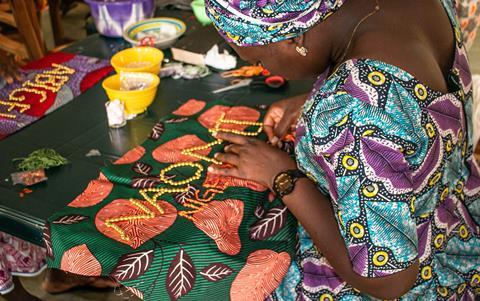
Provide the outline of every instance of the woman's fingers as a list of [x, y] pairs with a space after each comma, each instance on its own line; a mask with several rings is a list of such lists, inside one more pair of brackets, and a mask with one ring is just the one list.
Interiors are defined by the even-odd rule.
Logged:
[[212, 134], [215, 138], [227, 141], [235, 144], [242, 145], [247, 144], [249, 140], [250, 139], [244, 136], [231, 133], [227, 132], [219, 131]]
[[216, 153], [214, 156], [214, 158], [222, 162], [223, 163], [227, 163], [233, 165], [238, 166], [239, 160], [239, 159], [238, 155], [231, 153]]
[[210, 172], [218, 175], [225, 176], [235, 177], [239, 177], [239, 173], [238, 168], [234, 167], [225, 168], [217, 167], [213, 165], [210, 165], [208, 168], [208, 172]]

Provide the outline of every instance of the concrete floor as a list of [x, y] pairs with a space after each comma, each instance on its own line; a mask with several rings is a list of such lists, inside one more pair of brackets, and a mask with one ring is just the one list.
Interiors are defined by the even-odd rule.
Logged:
[[[65, 294], [51, 295], [42, 290], [40, 284], [43, 278], [43, 273], [38, 276], [31, 278], [21, 278], [21, 281], [27, 291], [45, 301], [90, 301], [95, 300], [110, 301], [137, 300], [139, 299], [129, 297], [131, 294], [112, 291], [113, 292], [101, 292], [82, 289], [76, 290]], [[84, 28], [84, 18], [88, 11], [88, 7], [84, 4], [79, 4], [76, 8], [69, 12], [64, 19], [64, 24], [65, 36], [74, 39], [80, 39], [85, 37], [86, 35]], [[480, 73], [480, 40], [478, 37], [475, 43], [470, 50], [469, 54], [472, 73]], [[0, 301], [6, 301], [5, 299], [0, 296]]]

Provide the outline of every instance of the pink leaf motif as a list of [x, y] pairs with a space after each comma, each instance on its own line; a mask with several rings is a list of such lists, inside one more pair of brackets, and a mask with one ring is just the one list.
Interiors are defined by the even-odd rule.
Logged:
[[86, 244], [82, 244], [65, 251], [61, 258], [60, 269], [75, 274], [87, 276], [100, 276], [102, 273], [102, 268], [99, 262], [91, 252], [88, 248]]
[[46, 250], [46, 254], [49, 258], [54, 259], [54, 257], [51, 239], [51, 234], [50, 225], [48, 222], [44, 224], [43, 239], [45, 246]]
[[157, 140], [160, 138], [164, 131], [164, 127], [162, 122], [158, 122], [160, 123], [156, 123], [152, 129], [151, 133], [150, 134], [149, 138], [156, 141]]
[[265, 214], [265, 210], [261, 204], [259, 204], [255, 209], [254, 214], [257, 218], [262, 219]]
[[215, 282], [223, 279], [233, 273], [233, 269], [222, 263], [214, 263], [204, 268], [200, 271], [200, 275], [201, 275], [207, 280], [211, 282]]
[[195, 193], [199, 190], [194, 186], [192, 185], [188, 185], [188, 190], [184, 192], [179, 193], [174, 196], [174, 200], [178, 203], [182, 205], [185, 204], [186, 201], [195, 197]]
[[181, 297], [187, 294], [193, 288], [195, 281], [196, 273], [195, 268], [191, 259], [184, 249], [181, 248], [174, 258], [171, 263], [167, 274], [166, 285], [167, 291], [172, 301], [173, 300], [177, 300]]
[[134, 188], [140, 189], [147, 188], [152, 188], [161, 183], [161, 180], [157, 177], [135, 177], [132, 179], [131, 186]]
[[285, 224], [287, 217], [287, 207], [282, 205], [275, 207], [270, 209], [263, 218], [253, 225], [249, 230], [249, 237], [253, 240], [264, 240], [278, 233], [282, 228]]
[[78, 223], [82, 221], [90, 219], [88, 218], [90, 217], [79, 215], [66, 215], [52, 222], [52, 223], [56, 224], [60, 224], [69, 225]]
[[140, 299], [142, 300], [144, 299], [143, 292], [142, 292], [136, 288], [132, 287], [129, 287], [125, 286], [126, 290], [130, 292], [136, 296]]
[[127, 281], [136, 279], [143, 275], [148, 269], [153, 261], [154, 254], [154, 250], [145, 251], [128, 254], [122, 256], [113, 270], [110, 274], [113, 278], [119, 281]]
[[151, 165], [141, 162], [137, 162], [132, 166], [132, 170], [137, 173], [146, 176], [148, 176], [150, 172], [151, 172], [153, 168]]
[[180, 123], [185, 121], [188, 120], [188, 117], [185, 117], [181, 118], [174, 118], [166, 120], [165, 123]]

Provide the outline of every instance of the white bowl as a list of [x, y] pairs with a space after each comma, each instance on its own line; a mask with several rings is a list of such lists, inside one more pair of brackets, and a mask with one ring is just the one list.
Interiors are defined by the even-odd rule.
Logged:
[[173, 45], [180, 36], [186, 31], [186, 24], [180, 20], [175, 18], [160, 17], [158, 18], [153, 18], [137, 22], [126, 28], [123, 34], [124, 39], [126, 40], [134, 46], [138, 46], [142, 44], [141, 39], [148, 36], [152, 37], [154, 41], [153, 45], [147, 44], [147, 45], [162, 49], [168, 48]]

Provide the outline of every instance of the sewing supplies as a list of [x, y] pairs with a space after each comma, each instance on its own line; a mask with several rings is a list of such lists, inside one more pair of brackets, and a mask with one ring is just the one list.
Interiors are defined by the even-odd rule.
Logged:
[[285, 85], [286, 81], [283, 77], [279, 76], [270, 76], [266, 77], [252, 78], [239, 79], [235, 79], [231, 81], [231, 85], [229, 86], [212, 91], [212, 93], [216, 94], [225, 92], [248, 86], [266, 86], [270, 88], [276, 89], [281, 87]]
[[216, 44], [206, 53], [204, 61], [207, 66], [210, 66], [218, 70], [229, 70], [235, 68], [237, 64], [237, 60], [235, 56], [231, 55], [226, 49], [220, 54], [219, 48], [217, 44]]
[[12, 180], [12, 184], [15, 185], [20, 184], [26, 186], [31, 186], [38, 183], [45, 181], [48, 179], [45, 175], [44, 169], [39, 169], [35, 170], [25, 171], [13, 173], [11, 175]]
[[223, 72], [219, 75], [224, 78], [233, 77], [246, 77], [265, 76], [269, 76], [270, 72], [262, 66], [260, 65], [253, 65], [251, 66], [244, 66], [238, 69]]
[[118, 99], [114, 99], [114, 100], [106, 102], [105, 105], [107, 113], [108, 125], [112, 128], [118, 128], [123, 127], [126, 123], [125, 108], [123, 102], [122, 102]]
[[207, 76], [211, 74], [209, 68], [205, 66], [189, 65], [185, 65], [181, 63], [175, 62], [171, 62], [173, 63], [168, 63], [163, 66], [159, 74], [160, 78], [168, 77], [172, 77], [174, 79], [186, 79], [188, 80], [202, 78]]
[[43, 148], [32, 152], [27, 157], [23, 158], [16, 158], [12, 160], [15, 162], [20, 161], [17, 165], [17, 169], [24, 171], [30, 171], [40, 169], [46, 169], [59, 166], [65, 165], [69, 163], [69, 161], [54, 150], [49, 148]]

